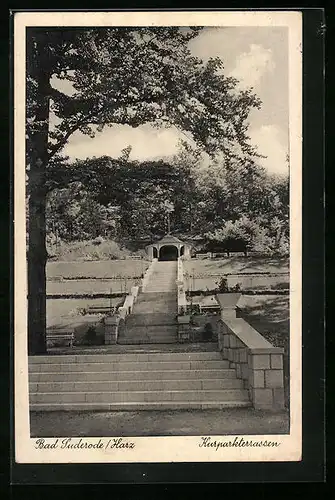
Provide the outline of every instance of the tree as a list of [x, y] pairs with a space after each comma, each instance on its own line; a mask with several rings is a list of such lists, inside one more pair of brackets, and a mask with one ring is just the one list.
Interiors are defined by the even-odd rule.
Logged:
[[[224, 77], [218, 70], [222, 69], [222, 60], [210, 59], [206, 64], [192, 56], [188, 48], [188, 42], [197, 35], [199, 28], [121, 28], [68, 28], [56, 29], [32, 28], [27, 30], [27, 141], [26, 145], [29, 201], [28, 299], [28, 324], [29, 354], [45, 353], [46, 307], [46, 230], [45, 211], [48, 188], [47, 170], [56, 162], [64, 146], [72, 134], [77, 131], [92, 136], [106, 125], [125, 124], [136, 127], [144, 123], [153, 123], [157, 126], [175, 126], [191, 133], [193, 140], [211, 153], [220, 146], [226, 151], [237, 145], [242, 153], [251, 155], [255, 153], [248, 142], [246, 119], [251, 108], [260, 106], [260, 102], [251, 91], [236, 92], [236, 80]], [[71, 95], [59, 91], [55, 82], [65, 79], [71, 87]], [[48, 119], [54, 117], [53, 123]]]

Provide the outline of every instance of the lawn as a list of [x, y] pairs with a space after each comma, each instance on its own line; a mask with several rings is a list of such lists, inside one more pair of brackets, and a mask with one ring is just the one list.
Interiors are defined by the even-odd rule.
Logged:
[[[249, 276], [241, 275], [235, 275], [227, 276], [227, 284], [229, 288], [239, 284], [242, 290], [259, 290], [280, 289], [289, 288], [289, 274], [278, 274], [276, 275], [253, 275]], [[209, 276], [201, 278], [186, 277], [184, 277], [186, 288], [186, 290], [198, 290], [200, 291], [213, 290], [217, 289], [220, 276]]]
[[76, 261], [70, 262], [61, 261], [49, 262], [47, 264], [47, 279], [60, 278], [58, 277], [69, 278], [96, 278], [98, 279], [118, 277], [137, 277], [141, 276], [149, 266], [150, 262], [146, 260], [125, 260], [88, 261], [80, 262]]
[[288, 259], [282, 258], [261, 258], [237, 256], [223, 259], [194, 259], [184, 261], [184, 277], [187, 290], [199, 290], [203, 291], [216, 289], [219, 281], [222, 276], [226, 276], [227, 282], [229, 288], [239, 284], [242, 290], [273, 289], [288, 289], [289, 285], [289, 266]]
[[193, 259], [184, 261], [184, 271], [190, 275], [201, 276], [219, 275], [241, 273], [289, 273], [289, 261], [287, 258], [283, 258], [261, 257], [263, 258], [234, 256], [223, 259]]
[[71, 295], [94, 294], [104, 294], [119, 293], [130, 292], [132, 286], [139, 285], [139, 279], [128, 279], [109, 280], [101, 279], [92, 279], [88, 280], [86, 279], [62, 281], [47, 281], [47, 295]]
[[[83, 309], [89, 306], [110, 306], [110, 299], [49, 299], [46, 301], [47, 315], [47, 327], [53, 327], [67, 324], [70, 318], [74, 319], [80, 316], [78, 313], [78, 309]], [[112, 306], [116, 306], [120, 302], [120, 298], [112, 298]]]
[[242, 311], [243, 317], [256, 329], [273, 344], [278, 347], [282, 347], [288, 350], [289, 328], [289, 297], [286, 295], [276, 295], [246, 296], [243, 295], [238, 304]]

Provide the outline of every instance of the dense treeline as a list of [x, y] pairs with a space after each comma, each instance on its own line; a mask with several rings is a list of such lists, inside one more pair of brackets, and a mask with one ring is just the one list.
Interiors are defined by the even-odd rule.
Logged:
[[202, 239], [205, 249], [216, 251], [249, 249], [272, 254], [288, 254], [288, 177], [270, 176], [254, 162], [244, 162], [221, 158], [204, 165], [199, 151], [182, 142], [179, 153], [169, 161], [149, 161], [145, 162], [129, 161], [130, 148], [118, 159], [107, 157], [89, 159], [62, 166], [62, 181], [56, 168], [49, 180], [51, 186], [54, 177], [59, 185], [49, 192], [47, 207], [47, 233], [49, 243], [90, 240], [100, 236], [121, 243], [130, 240], [152, 240], [161, 236], [168, 231], [168, 217], [172, 232]]

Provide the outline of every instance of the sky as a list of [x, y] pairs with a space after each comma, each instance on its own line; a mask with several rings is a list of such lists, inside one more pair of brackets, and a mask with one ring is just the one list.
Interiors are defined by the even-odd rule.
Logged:
[[[189, 45], [192, 54], [205, 61], [212, 57], [220, 57], [223, 61], [226, 75], [233, 76], [239, 80], [241, 89], [251, 87], [262, 102], [261, 110], [252, 110], [249, 117], [249, 130], [250, 142], [257, 147], [259, 152], [267, 158], [259, 160], [269, 173], [286, 174], [288, 170], [286, 159], [288, 152], [288, 41], [288, 33], [286, 27], [222, 27], [218, 28], [205, 28]], [[121, 150], [131, 144], [132, 148], [130, 159], [144, 160], [168, 157], [176, 153], [179, 139], [185, 139], [184, 135], [175, 128], [158, 130], [147, 124], [136, 128], [124, 125], [116, 125], [99, 133], [93, 139], [78, 132], [72, 135], [63, 152], [72, 159], [83, 159], [95, 156], [107, 155], [113, 157], [119, 156]]]

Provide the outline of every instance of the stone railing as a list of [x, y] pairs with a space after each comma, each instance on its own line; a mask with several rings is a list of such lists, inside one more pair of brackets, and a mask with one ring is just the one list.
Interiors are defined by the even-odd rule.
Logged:
[[208, 253], [196, 253], [195, 257], [197, 258], [195, 259], [211, 259], [212, 257], [212, 253], [210, 252], [206, 252]]
[[104, 321], [105, 331], [105, 344], [116, 344], [120, 328], [124, 327], [124, 324], [126, 316], [132, 313], [135, 302], [136, 302], [139, 291], [139, 286], [132, 286], [130, 294], [126, 296], [123, 304], [118, 310], [117, 315], [113, 316], [106, 317]]
[[177, 288], [177, 300], [178, 314], [186, 314], [187, 307], [187, 303], [185, 291], [184, 286], [184, 278], [183, 263], [181, 258], [178, 258], [177, 267], [177, 278], [176, 282]]
[[242, 318], [236, 318], [233, 313], [228, 316], [222, 312], [221, 318], [218, 324], [218, 338], [219, 348], [224, 358], [228, 359], [230, 363], [230, 367], [235, 369], [237, 377], [243, 380], [245, 388], [249, 390], [250, 399], [255, 409], [269, 409], [278, 410], [283, 409], [285, 404], [284, 399], [283, 349], [275, 347]]
[[154, 269], [155, 265], [155, 263], [159, 260], [156, 258], [154, 258], [144, 274], [144, 276], [141, 283], [141, 287], [142, 291], [144, 291], [148, 283], [150, 277]]

